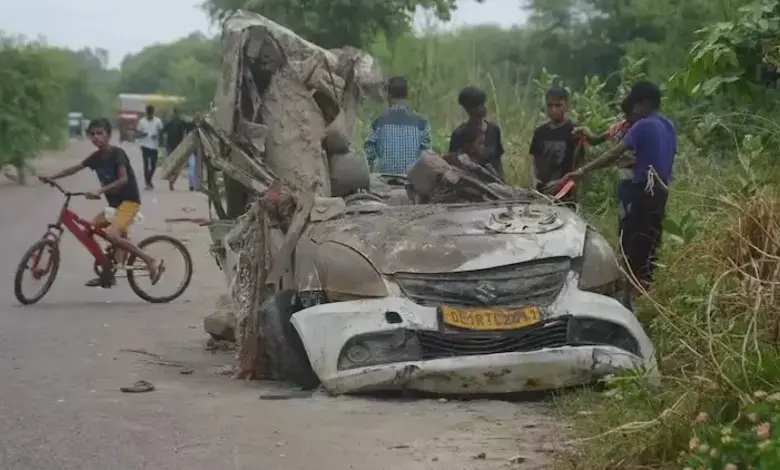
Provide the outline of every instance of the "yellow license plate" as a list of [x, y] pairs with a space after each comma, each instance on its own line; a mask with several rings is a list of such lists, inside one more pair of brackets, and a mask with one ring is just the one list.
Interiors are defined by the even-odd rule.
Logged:
[[440, 307], [443, 323], [449, 326], [476, 331], [509, 330], [518, 329], [541, 322], [542, 317], [539, 307], [530, 307], [513, 309], [509, 308], [458, 308], [444, 305]]

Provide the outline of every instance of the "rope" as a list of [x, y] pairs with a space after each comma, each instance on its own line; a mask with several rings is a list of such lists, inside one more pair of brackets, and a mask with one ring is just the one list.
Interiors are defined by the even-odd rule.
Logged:
[[650, 165], [649, 164], [647, 172], [647, 182], [645, 188], [645, 192], [651, 195], [654, 195], [654, 190], [656, 182], [657, 181], [661, 187], [667, 191], [669, 190], [668, 186], [661, 178], [654, 166]]

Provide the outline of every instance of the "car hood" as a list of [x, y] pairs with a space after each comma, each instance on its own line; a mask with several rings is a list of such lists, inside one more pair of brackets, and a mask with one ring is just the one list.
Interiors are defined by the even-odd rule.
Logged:
[[587, 227], [586, 223], [571, 210], [547, 204], [524, 204], [508, 205], [504, 201], [501, 205], [492, 203], [460, 205], [420, 205], [397, 207], [385, 207], [369, 213], [347, 213], [339, 218], [313, 224], [307, 234], [314, 243], [335, 242], [352, 248], [367, 258], [380, 273], [388, 275], [398, 273], [439, 273], [472, 271], [554, 257], [581, 257]]

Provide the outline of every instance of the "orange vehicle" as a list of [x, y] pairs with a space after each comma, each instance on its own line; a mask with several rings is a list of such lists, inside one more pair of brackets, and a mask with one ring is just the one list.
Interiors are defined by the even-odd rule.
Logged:
[[120, 142], [125, 141], [134, 141], [135, 137], [134, 131], [140, 118], [144, 116], [146, 106], [151, 105], [155, 107], [158, 116], [163, 114], [177, 106], [181, 106], [185, 102], [185, 98], [179, 96], [152, 94], [130, 94], [124, 93], [118, 95], [117, 99], [118, 111], [117, 117]]

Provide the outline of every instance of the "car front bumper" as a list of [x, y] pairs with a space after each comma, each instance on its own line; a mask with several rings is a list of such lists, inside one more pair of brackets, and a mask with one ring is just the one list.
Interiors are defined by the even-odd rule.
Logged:
[[443, 394], [499, 394], [558, 389], [587, 383], [610, 374], [641, 367], [644, 361], [640, 358], [614, 347], [606, 346], [578, 346], [546, 349], [530, 352], [470, 356], [378, 365], [342, 371], [323, 380], [322, 385], [331, 394], [339, 394], [378, 391], [411, 390]]
[[[291, 320], [301, 339], [313, 369], [328, 392], [338, 394], [372, 391], [409, 389], [442, 394], [478, 394], [509, 393], [555, 389], [587, 383], [604, 376], [625, 370], [642, 369], [654, 377], [658, 374], [653, 345], [634, 315], [613, 298], [574, 289], [567, 292], [550, 308], [555, 312], [552, 317], [570, 315], [575, 318], [594, 319], [612, 322], [625, 327], [638, 343], [640, 355], [609, 345], [561, 346], [525, 352], [504, 352], [496, 354], [470, 355], [372, 365], [351, 369], [338, 370], [339, 356], [344, 345], [355, 336], [402, 329], [414, 331], [440, 331], [437, 309], [416, 304], [403, 297], [350, 301], [317, 305], [295, 313]], [[387, 312], [396, 312], [402, 321], [389, 321]]]

